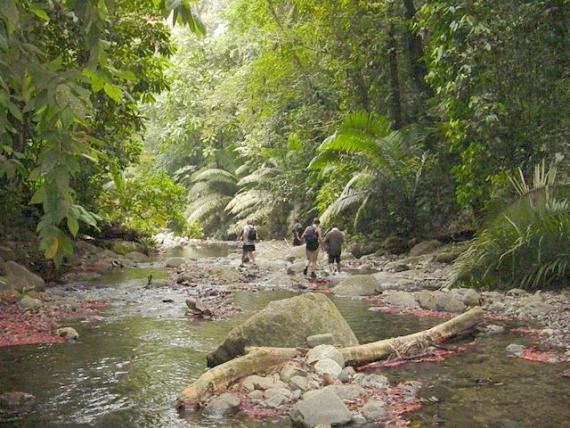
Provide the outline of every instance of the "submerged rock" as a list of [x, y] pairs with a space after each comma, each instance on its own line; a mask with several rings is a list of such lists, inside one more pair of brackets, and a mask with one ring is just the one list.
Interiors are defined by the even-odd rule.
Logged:
[[0, 394], [0, 413], [13, 413], [13, 414], [25, 412], [29, 410], [31, 406], [35, 401], [35, 396], [24, 392], [16, 391], [6, 392]]
[[235, 412], [239, 408], [240, 404], [240, 400], [237, 394], [227, 392], [222, 394], [218, 397], [213, 400], [204, 408], [203, 413], [206, 416], [214, 418], [222, 418], [227, 416]]
[[408, 292], [388, 290], [382, 294], [383, 301], [388, 304], [393, 306], [408, 307], [417, 307], [419, 306], [414, 295], [414, 294]]
[[321, 425], [342, 425], [351, 421], [352, 415], [342, 400], [331, 390], [324, 389], [309, 395], [297, 403], [291, 413], [291, 418], [293, 422], [304, 427], [311, 428]]
[[78, 333], [74, 328], [70, 327], [61, 327], [63, 328], [59, 328], [56, 330], [56, 334], [61, 337], [64, 337], [66, 340], [71, 341], [77, 340], [79, 338], [79, 334]]
[[509, 344], [505, 349], [507, 353], [518, 355], [522, 354], [522, 353], [524, 350], [524, 346], [519, 344]]
[[207, 357], [208, 366], [212, 367], [225, 362], [244, 353], [245, 346], [264, 346], [291, 347], [304, 346], [307, 337], [316, 334], [329, 333], [333, 335], [334, 342], [342, 346], [350, 346], [358, 344], [357, 338], [334, 304], [325, 296], [321, 294], [307, 294], [291, 298], [271, 302], [262, 310], [248, 319], [247, 321], [231, 330], [223, 344]]
[[378, 281], [371, 275], [354, 275], [343, 279], [333, 290], [333, 294], [341, 296], [368, 296], [377, 294]]

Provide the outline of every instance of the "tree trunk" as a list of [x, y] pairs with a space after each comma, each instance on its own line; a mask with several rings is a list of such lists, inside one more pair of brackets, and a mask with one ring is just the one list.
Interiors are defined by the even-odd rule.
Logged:
[[398, 70], [398, 64], [397, 49], [394, 31], [394, 26], [391, 22], [389, 25], [387, 46], [389, 61], [390, 87], [390, 108], [392, 123], [392, 128], [396, 130], [401, 129], [402, 125], [402, 121], [400, 88]]
[[[201, 402], [211, 394], [218, 394], [224, 392], [229, 385], [243, 377], [256, 373], [262, 373], [274, 367], [282, 364], [307, 351], [302, 349], [288, 348], [255, 347], [246, 349], [247, 354], [217, 366], [205, 372], [194, 384], [183, 390], [182, 394], [177, 401], [177, 408], [190, 410], [199, 408]], [[442, 343], [454, 337], [461, 336], [471, 331], [482, 321], [484, 312], [481, 308], [477, 307], [454, 318], [425, 331], [408, 335], [340, 349], [347, 365], [357, 365], [367, 363], [388, 357], [393, 354], [398, 356], [413, 355], [429, 346]]]

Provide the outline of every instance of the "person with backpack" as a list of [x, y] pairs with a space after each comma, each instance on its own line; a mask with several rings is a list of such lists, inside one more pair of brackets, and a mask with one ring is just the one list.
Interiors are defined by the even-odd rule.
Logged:
[[318, 218], [315, 218], [312, 225], [308, 226], [303, 233], [301, 237], [306, 242], [306, 259], [307, 257], [306, 265], [303, 272], [306, 275], [310, 273], [311, 278], [316, 278], [316, 272], [320, 241], [321, 237], [320, 222]]
[[257, 239], [257, 234], [253, 220], [248, 220], [246, 224], [242, 230], [240, 236], [240, 240], [243, 241], [242, 254], [242, 261], [240, 267], [243, 267], [246, 262], [251, 261], [254, 266], [255, 264], [255, 243]]
[[[344, 237], [342, 233], [334, 223], [331, 229], [325, 236], [323, 240], [323, 247], [328, 255], [328, 260], [332, 273], [336, 272], [340, 273], [340, 263], [341, 259], [342, 245], [344, 241]], [[335, 261], [336, 263], [336, 269], [335, 266]]]
[[303, 242], [301, 238], [301, 236], [303, 232], [303, 228], [298, 219], [296, 219], [293, 228], [292, 233], [293, 231], [293, 246], [299, 246], [303, 244]]

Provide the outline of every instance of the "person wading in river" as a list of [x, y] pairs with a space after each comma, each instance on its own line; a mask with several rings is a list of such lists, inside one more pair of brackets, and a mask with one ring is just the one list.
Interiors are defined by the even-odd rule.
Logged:
[[246, 262], [251, 261], [254, 266], [255, 264], [255, 243], [257, 239], [257, 234], [253, 220], [248, 220], [246, 224], [242, 230], [239, 239], [243, 242], [242, 253], [242, 261], [240, 267], [243, 267]]
[[334, 223], [331, 230], [324, 236], [323, 242], [323, 247], [328, 255], [328, 262], [332, 273], [333, 272], [340, 272], [340, 265], [341, 259], [342, 245], [344, 241], [344, 237], [342, 233]]
[[297, 218], [293, 227], [292, 233], [293, 231], [293, 246], [299, 246], [303, 244], [303, 242], [301, 238], [301, 236], [303, 232], [303, 228], [301, 224]]
[[301, 237], [306, 242], [306, 265], [303, 272], [306, 276], [310, 272], [311, 278], [316, 278], [316, 272], [320, 241], [321, 238], [320, 223], [319, 219], [315, 218], [312, 225], [307, 227]]

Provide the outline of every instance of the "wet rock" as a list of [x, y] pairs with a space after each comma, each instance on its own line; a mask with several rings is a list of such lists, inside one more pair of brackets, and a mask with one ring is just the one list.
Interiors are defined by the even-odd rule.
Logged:
[[454, 297], [450, 294], [452, 293], [437, 291], [432, 292], [436, 295], [437, 303], [437, 310], [446, 312], [459, 313], [463, 312], [465, 309], [465, 304], [460, 300]]
[[43, 304], [41, 300], [32, 297], [25, 295], [20, 302], [20, 306], [26, 310], [35, 311], [36, 311], [42, 308]]
[[260, 390], [254, 390], [248, 393], [248, 398], [252, 401], [259, 401], [263, 400], [264, 396], [264, 391]]
[[39, 276], [31, 272], [23, 266], [13, 261], [8, 261], [4, 263], [6, 282], [9, 288], [20, 290], [43, 290], [45, 286], [44, 280]]
[[348, 367], [344, 367], [339, 377], [339, 380], [344, 383], [346, 383], [350, 382], [356, 373], [355, 369], [350, 366], [346, 366]]
[[296, 365], [290, 362], [283, 367], [280, 372], [280, 379], [284, 382], [288, 382], [295, 376], [303, 376], [303, 377], [307, 376], [307, 372]]
[[136, 252], [143, 253], [145, 248], [139, 243], [131, 241], [113, 241], [111, 248], [113, 252], [121, 255], [125, 255], [132, 252]]
[[351, 413], [341, 399], [331, 390], [321, 390], [301, 400], [295, 405], [291, 414], [291, 418], [293, 422], [304, 427], [308, 427], [312, 428], [322, 424], [327, 425], [342, 425], [351, 421], [352, 417]]
[[345, 401], [353, 401], [358, 399], [362, 395], [366, 393], [366, 390], [362, 387], [356, 384], [350, 385], [330, 385], [325, 387], [324, 390], [331, 390], [341, 399]]
[[208, 269], [209, 276], [214, 279], [220, 280], [226, 283], [236, 282], [240, 280], [240, 272], [234, 268], [223, 266], [215, 266]]
[[342, 346], [350, 346], [358, 344], [357, 338], [334, 304], [323, 294], [313, 293], [271, 302], [263, 309], [239, 326], [231, 330], [223, 344], [215, 351], [208, 355], [208, 366], [212, 367], [227, 361], [238, 355], [243, 355], [245, 346], [266, 346], [289, 347], [303, 346], [308, 336], [329, 332], [333, 335], [334, 342]]
[[28, 411], [35, 401], [35, 396], [24, 392], [16, 391], [6, 392], [0, 394], [0, 413], [6, 413], [13, 414], [22, 413]]
[[380, 293], [387, 290], [412, 291], [419, 289], [421, 287], [416, 282], [408, 278], [403, 277], [396, 274], [385, 272], [379, 272], [372, 275], [376, 280], [378, 284], [377, 289]]
[[488, 324], [490, 325], [483, 326], [478, 329], [484, 334], [487, 335], [495, 335], [504, 333], [505, 329], [503, 326], [492, 324]]
[[319, 360], [314, 366], [314, 369], [316, 373], [323, 376], [328, 374], [334, 377], [334, 378], [338, 378], [342, 370], [342, 368], [338, 363], [333, 360], [328, 358], [324, 358]]
[[518, 298], [522, 297], [529, 296], [529, 293], [526, 291], [522, 289], [518, 288], [513, 288], [506, 292], [505, 295], [511, 297], [518, 297]]
[[385, 265], [383, 270], [387, 272], [392, 272], [396, 273], [408, 271], [410, 270], [410, 266], [397, 261], [396, 262], [392, 262], [388, 263]]
[[308, 352], [306, 356], [306, 363], [310, 365], [315, 364], [317, 361], [325, 359], [330, 359], [337, 363], [342, 369], [344, 366], [344, 358], [341, 352], [335, 347], [331, 345], [319, 345]]
[[520, 355], [524, 350], [524, 346], [519, 344], [510, 344], [505, 348], [506, 352], [511, 354]]
[[64, 327], [56, 329], [56, 333], [57, 335], [64, 338], [68, 341], [74, 341], [78, 339], [79, 338], [79, 334], [78, 333], [74, 328], [70, 327]]
[[394, 235], [392, 235], [385, 240], [383, 246], [384, 250], [385, 250], [389, 253], [398, 255], [407, 252], [409, 248], [408, 245], [408, 241], [404, 238]]
[[206, 416], [214, 418], [222, 418], [227, 416], [237, 411], [239, 407], [240, 403], [239, 397], [235, 394], [226, 392], [221, 395], [213, 400], [204, 408], [203, 413]]
[[374, 374], [369, 374], [359, 373], [355, 375], [354, 379], [357, 383], [363, 387], [379, 389], [386, 388], [390, 385], [388, 380], [385, 376]]
[[351, 420], [351, 424], [356, 426], [361, 425], [367, 424], [368, 421], [367, 420], [364, 416], [357, 412], [355, 412]]
[[292, 264], [287, 266], [286, 271], [288, 275], [294, 275], [301, 274], [306, 266], [305, 262], [296, 262]]
[[350, 247], [349, 252], [356, 258], [360, 258], [364, 256], [373, 254], [384, 246], [380, 243], [374, 242], [362, 244], [354, 244]]
[[165, 262], [166, 267], [173, 268], [177, 268], [181, 266], [186, 263], [186, 259], [182, 257], [174, 257], [167, 259]]
[[534, 295], [521, 299], [520, 303], [521, 305], [521, 309], [520, 311], [522, 316], [540, 317], [548, 314], [556, 309], [554, 305], [547, 303], [543, 301], [540, 295]]
[[433, 253], [443, 245], [441, 241], [435, 240], [428, 240], [419, 243], [412, 247], [410, 251], [410, 256], [419, 256]]
[[326, 333], [324, 334], [313, 335], [308, 337], [307, 338], [307, 343], [310, 348], [313, 348], [320, 345], [333, 345], [334, 343], [334, 339], [331, 333]]
[[258, 390], [266, 390], [272, 388], [282, 388], [286, 389], [287, 385], [280, 380], [278, 376], [268, 376], [250, 375], [243, 380], [242, 385], [245, 389], [249, 391]]
[[371, 275], [352, 275], [342, 280], [333, 290], [333, 294], [341, 296], [368, 296], [377, 294], [376, 287], [377, 289], [378, 284], [377, 280]]
[[385, 410], [386, 405], [383, 401], [377, 400], [370, 400], [362, 407], [361, 411], [362, 415], [369, 421], [376, 421], [383, 418], [386, 413], [386, 408]]
[[453, 297], [457, 299], [462, 301], [466, 306], [475, 306], [480, 304], [482, 299], [479, 293], [473, 289], [469, 288], [453, 288], [450, 292]]
[[285, 388], [269, 388], [264, 393], [264, 399], [263, 404], [268, 407], [272, 407], [275, 408], [280, 407], [284, 403], [288, 401], [292, 398], [292, 392]]
[[385, 303], [393, 306], [408, 307], [417, 307], [419, 306], [414, 294], [408, 292], [388, 290], [383, 292], [382, 297]]

